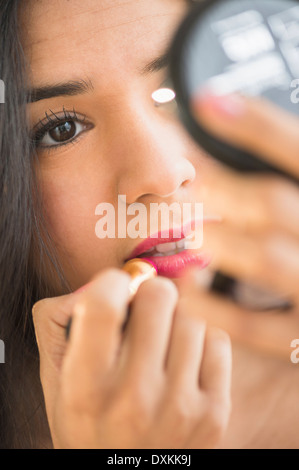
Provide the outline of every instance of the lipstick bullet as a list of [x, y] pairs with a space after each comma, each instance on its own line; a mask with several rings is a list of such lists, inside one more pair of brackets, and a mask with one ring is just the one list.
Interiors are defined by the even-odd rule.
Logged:
[[126, 272], [130, 274], [131, 280], [129, 287], [130, 292], [130, 296], [129, 301], [131, 302], [138, 290], [142, 283], [157, 276], [157, 270], [155, 266], [150, 261], [145, 259], [136, 258], [126, 262], [122, 269]]

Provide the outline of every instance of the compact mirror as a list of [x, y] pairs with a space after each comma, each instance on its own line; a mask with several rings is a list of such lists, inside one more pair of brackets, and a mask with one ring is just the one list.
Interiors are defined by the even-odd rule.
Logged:
[[197, 2], [180, 27], [175, 37], [171, 50], [171, 62], [170, 71], [182, 121], [194, 139], [209, 153], [222, 162], [237, 170], [254, 172], [258, 171], [275, 172], [293, 179], [292, 176], [258, 158], [258, 155], [251, 155], [239, 149], [226, 144], [209, 135], [193, 117], [190, 102], [191, 98], [204, 87], [210, 87], [215, 94], [221, 95], [237, 92], [250, 96], [262, 96], [289, 112], [299, 116], [299, 2], [294, 0], [206, 0]]

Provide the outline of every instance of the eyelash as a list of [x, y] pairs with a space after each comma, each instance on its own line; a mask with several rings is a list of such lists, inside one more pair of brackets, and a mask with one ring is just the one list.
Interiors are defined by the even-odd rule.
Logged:
[[60, 125], [70, 122], [84, 124], [86, 120], [86, 116], [78, 116], [74, 108], [72, 111], [68, 111], [63, 106], [63, 116], [59, 116], [59, 113], [55, 113], [49, 109], [50, 113], [46, 112], [45, 115], [46, 117], [37, 124], [34, 128], [31, 139], [33, 143], [36, 148], [40, 148], [49, 149], [61, 147], [75, 142], [79, 138], [83, 131], [83, 130], [76, 136], [64, 142], [58, 143], [51, 145], [41, 145], [41, 141], [46, 135], [49, 131], [53, 130]]
[[[36, 149], [37, 148], [41, 148], [50, 150], [61, 147], [66, 145], [73, 144], [79, 139], [81, 135], [86, 129], [80, 131], [78, 135], [64, 142], [52, 144], [42, 145], [41, 142], [48, 132], [55, 129], [55, 128], [68, 122], [84, 124], [87, 116], [78, 116], [74, 108], [72, 111], [67, 111], [63, 106], [63, 116], [59, 117], [59, 113], [55, 113], [50, 110], [50, 116], [47, 111], [45, 114], [46, 117], [42, 120], [35, 126], [33, 130], [31, 139]], [[169, 86], [169, 81], [168, 76], [161, 85], [160, 88]], [[155, 104], [159, 107], [164, 107], [169, 106], [168, 102], [167, 104]], [[172, 106], [176, 106], [176, 99], [170, 105]], [[88, 125], [92, 128], [91, 124]]]

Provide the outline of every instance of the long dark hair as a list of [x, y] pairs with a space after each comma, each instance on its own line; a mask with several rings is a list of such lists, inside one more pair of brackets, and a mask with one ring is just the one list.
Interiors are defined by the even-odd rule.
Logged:
[[[5, 103], [0, 104], [0, 298], [0, 339], [5, 343], [5, 363], [0, 365], [0, 448], [38, 448], [51, 443], [39, 377], [39, 360], [32, 318], [32, 306], [37, 300], [70, 291], [60, 266], [43, 217], [43, 211], [38, 194], [38, 187], [34, 171], [38, 162], [28, 136], [26, 107], [29, 98], [28, 94], [29, 86], [26, 62], [21, 42], [18, 13], [22, 0], [0, 0], [0, 79], [5, 83]], [[45, 272], [52, 274], [55, 283], [45, 283]]]
[[26, 119], [26, 107], [29, 87], [27, 82], [26, 63], [20, 37], [18, 16], [21, 0], [0, 0], [0, 79], [5, 83], [5, 102], [0, 105], [0, 290], [0, 338], [5, 344], [5, 363], [0, 365], [0, 448], [38, 448], [50, 440], [39, 377], [39, 367], [38, 354], [31, 313], [33, 304], [40, 299], [58, 294], [43, 279], [46, 266], [51, 268], [57, 279], [61, 281], [61, 292], [67, 292], [68, 288], [56, 258], [42, 215], [43, 211], [38, 199], [38, 189], [34, 169], [37, 162], [28, 134]]

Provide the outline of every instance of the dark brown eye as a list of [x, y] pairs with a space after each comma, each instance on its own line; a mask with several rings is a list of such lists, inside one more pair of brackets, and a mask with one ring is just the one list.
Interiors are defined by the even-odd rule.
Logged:
[[64, 109], [63, 110], [64, 117], [52, 112], [51, 118], [46, 112], [46, 119], [39, 122], [39, 125], [35, 126], [37, 128], [36, 132], [31, 134], [36, 148], [53, 148], [72, 143], [85, 131], [90, 130], [94, 127], [90, 122], [86, 122], [86, 117], [78, 114], [73, 110], [72, 112], [74, 116]]
[[65, 142], [71, 139], [75, 136], [76, 132], [76, 124], [72, 121], [67, 121], [57, 126], [51, 130], [49, 130], [49, 136], [56, 142]]

